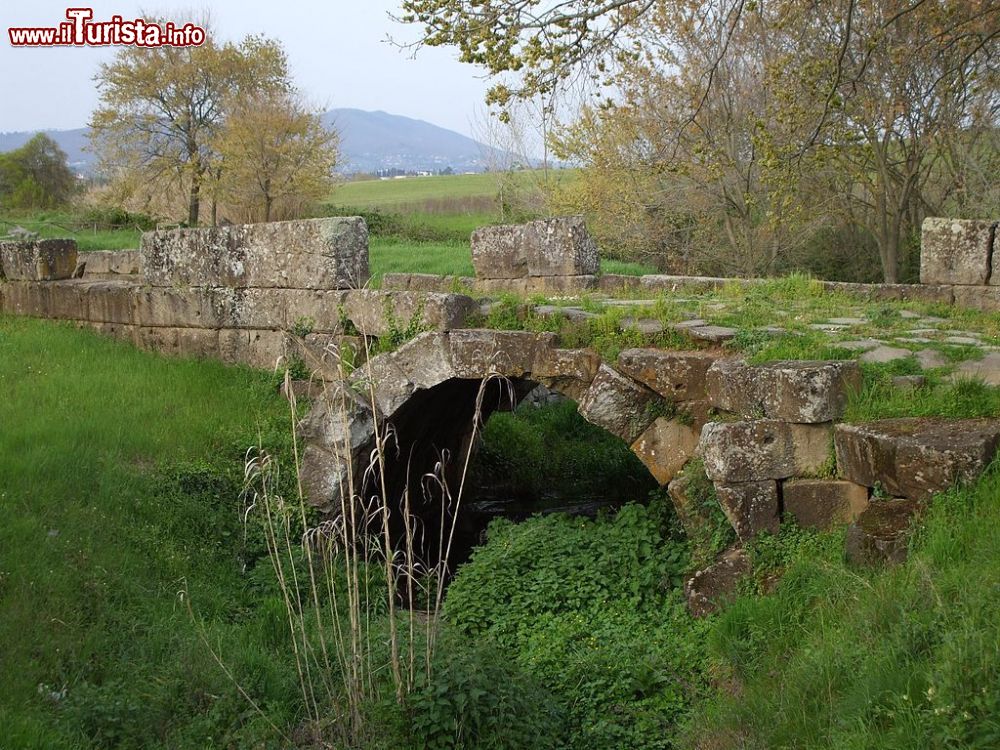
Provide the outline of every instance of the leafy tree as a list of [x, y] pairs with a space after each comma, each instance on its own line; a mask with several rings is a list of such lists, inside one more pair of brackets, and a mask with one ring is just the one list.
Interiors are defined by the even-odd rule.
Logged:
[[[665, 236], [676, 230], [684, 237], [692, 221], [724, 236], [729, 255], [714, 253], [738, 273], [769, 271], [790, 259], [817, 225], [860, 224], [876, 241], [885, 280], [895, 281], [905, 274], [905, 252], [926, 212], [948, 210], [970, 176], [990, 174], [977, 163], [990, 148], [970, 145], [997, 132], [1000, 116], [996, 60], [1000, 51], [1000, 8], [991, 0], [835, 0], [818, 4], [809, 0], [711, 0], [705, 3], [657, 0], [403, 0], [401, 19], [423, 28], [417, 45], [458, 47], [462, 60], [483, 67], [498, 80], [487, 97], [504, 112], [516, 101], [551, 94], [578, 80], [589, 81], [597, 99], [573, 128], [560, 134], [556, 150], [589, 166], [581, 190], [610, 226], [623, 215], [637, 236], [652, 228]], [[615, 193], [615, 178], [639, 203], [626, 211], [623, 203], [602, 198]], [[619, 206], [619, 216], [607, 213], [608, 206]]]
[[43, 133], [38, 133], [21, 147], [5, 154], [0, 154], [0, 200], [6, 207], [27, 209], [50, 208], [66, 203], [77, 187], [77, 181], [67, 162], [67, 156], [53, 139]]
[[187, 197], [187, 222], [192, 226], [199, 222], [203, 186], [218, 170], [219, 155], [214, 147], [232, 102], [266, 92], [290, 91], [286, 54], [278, 42], [250, 35], [239, 44], [216, 44], [210, 39], [200, 47], [122, 48], [111, 63], [102, 65], [96, 79], [101, 101], [90, 122], [92, 146], [99, 156], [102, 168], [127, 194], [170, 186], [184, 191]]
[[238, 100], [230, 110], [215, 145], [221, 161], [219, 193], [225, 203], [243, 208], [248, 221], [258, 220], [269, 221], [277, 215], [281, 218], [299, 213], [299, 204], [312, 202], [327, 194], [332, 186], [332, 171], [337, 159], [337, 134], [325, 129], [318, 114], [311, 112], [290, 92], [261, 92]]

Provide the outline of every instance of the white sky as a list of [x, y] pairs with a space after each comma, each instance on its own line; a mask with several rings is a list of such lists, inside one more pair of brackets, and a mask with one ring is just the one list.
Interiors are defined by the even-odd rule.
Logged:
[[[459, 63], [454, 49], [422, 49], [415, 58], [384, 41], [389, 34], [398, 39], [413, 40], [418, 29], [393, 23], [386, 13], [399, 8], [396, 0], [337, 0], [302, 2], [287, 0], [220, 0], [199, 6], [183, 3], [98, 0], [93, 6], [95, 21], [109, 20], [115, 14], [126, 18], [164, 16], [192, 19], [208, 8], [218, 37], [235, 41], [252, 32], [278, 38], [286, 48], [294, 81], [311, 102], [324, 109], [342, 107], [384, 111], [421, 119], [471, 136], [482, 118], [484, 93], [488, 85], [477, 68]], [[12, 26], [56, 26], [65, 19], [66, 7], [87, 7], [87, 3], [70, 0], [3, 0], [0, 15], [0, 131], [77, 128], [84, 126], [97, 102], [93, 79], [99, 64], [112, 58], [115, 48], [12, 48], [6, 30]]]

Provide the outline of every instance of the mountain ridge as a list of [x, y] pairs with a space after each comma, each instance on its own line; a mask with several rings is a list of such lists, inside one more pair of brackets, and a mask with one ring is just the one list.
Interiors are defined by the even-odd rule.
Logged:
[[[449, 167], [455, 172], [484, 171], [507, 157], [504, 153], [465, 135], [420, 119], [389, 113], [381, 110], [369, 111], [353, 108], [334, 108], [320, 115], [324, 126], [339, 130], [341, 159], [336, 170], [341, 173], [388, 171], [439, 171]], [[0, 152], [10, 151], [21, 146], [39, 131], [51, 136], [67, 154], [71, 168], [83, 174], [92, 174], [96, 160], [94, 155], [86, 150], [88, 128], [0, 132]]]

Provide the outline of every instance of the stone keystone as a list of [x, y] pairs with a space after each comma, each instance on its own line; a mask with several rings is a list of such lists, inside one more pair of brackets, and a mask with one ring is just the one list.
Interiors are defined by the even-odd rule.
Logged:
[[587, 420], [618, 436], [631, 445], [657, 418], [655, 403], [658, 397], [650, 390], [606, 365], [602, 364], [590, 387], [579, 402], [578, 411]]
[[747, 417], [759, 416], [799, 423], [819, 423], [833, 421], [842, 417], [850, 394], [860, 389], [862, 382], [862, 372], [855, 361], [780, 361], [751, 367], [744, 360], [730, 360], [717, 361], [708, 371], [706, 377], [706, 388], [710, 402], [717, 408]]
[[888, 493], [898, 497], [922, 500], [949, 488], [955, 483], [972, 481], [984, 471], [996, 453], [1000, 442], [1000, 419], [983, 419], [905, 418], [884, 420], [856, 425], [841, 424], [836, 427], [835, 440], [838, 467], [842, 476], [856, 483], [871, 487], [881, 485]]
[[735, 422], [712, 422], [703, 427], [698, 450], [704, 459], [706, 474], [715, 482], [753, 482], [816, 474], [829, 461], [831, 425], [826, 424], [818, 425], [794, 424], [770, 420]]
[[0, 279], [6, 278], [12, 281], [46, 281], [68, 279], [72, 277], [77, 266], [78, 254], [76, 242], [70, 239], [45, 239], [32, 241], [0, 242]]
[[584, 276], [597, 274], [599, 266], [596, 244], [588, 234], [582, 216], [572, 216], [539, 220], [525, 224], [482, 227], [473, 232], [471, 239], [472, 260], [477, 277], [483, 279], [512, 279], [530, 277], [563, 276]]
[[952, 219], [929, 217], [922, 223], [920, 277], [921, 284], [983, 285], [989, 283], [991, 276], [991, 257], [995, 235], [996, 223], [992, 221]]
[[634, 348], [621, 351], [618, 362], [618, 369], [623, 373], [649, 387], [667, 400], [674, 402], [693, 401], [705, 398], [705, 382], [708, 369], [720, 358], [715, 354], [700, 351], [684, 352]]

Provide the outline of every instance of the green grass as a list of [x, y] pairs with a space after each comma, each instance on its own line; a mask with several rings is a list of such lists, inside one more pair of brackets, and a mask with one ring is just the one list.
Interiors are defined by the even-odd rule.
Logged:
[[286, 726], [296, 718], [297, 685], [279, 620], [274, 619], [267, 564], [254, 567], [253, 550], [243, 544], [239, 516], [242, 452], [261, 435], [279, 448], [285, 445], [289, 417], [268, 374], [213, 363], [168, 359], [66, 325], [0, 316], [0, 534], [0, 744], [5, 748], [57, 748], [250, 746], [273, 735], [215, 664], [186, 608], [188, 601], [204, 624], [206, 636], [273, 721]]
[[874, 572], [848, 568], [842, 560], [843, 534], [815, 535], [792, 531], [762, 544], [757, 556], [765, 568], [781, 568], [785, 573], [773, 596], [744, 596], [719, 618], [708, 641], [714, 675], [728, 688], [693, 712], [680, 746], [726, 749], [830, 748], [863, 750], [925, 748], [995, 748], [1000, 743], [1000, 629], [997, 607], [1000, 584], [1000, 472], [995, 470], [975, 486], [937, 496], [905, 566]]
[[388, 238], [373, 238], [370, 243], [369, 263], [373, 286], [377, 286], [384, 273], [417, 272], [444, 275], [473, 276], [473, 269], [468, 244], [453, 242], [431, 242], [417, 243]]
[[76, 240], [80, 251], [134, 249], [139, 247], [141, 231], [134, 229], [96, 229], [91, 226], [87, 226], [80, 216], [70, 211], [60, 211], [31, 214], [12, 214], [0, 216], [0, 235], [4, 235], [15, 227], [19, 226], [36, 233], [42, 238], [71, 238]]
[[[530, 170], [514, 173], [513, 177], [504, 173], [485, 173], [416, 177], [401, 179], [349, 181], [335, 188], [329, 200], [332, 205], [396, 211], [405, 213], [421, 207], [434, 213], [447, 213], [482, 212], [484, 208], [489, 212], [495, 212], [502, 182], [512, 182], [516, 188], [530, 188], [545, 179], [542, 172]], [[575, 180], [575, 170], [557, 170], [549, 172], [549, 180]]]

